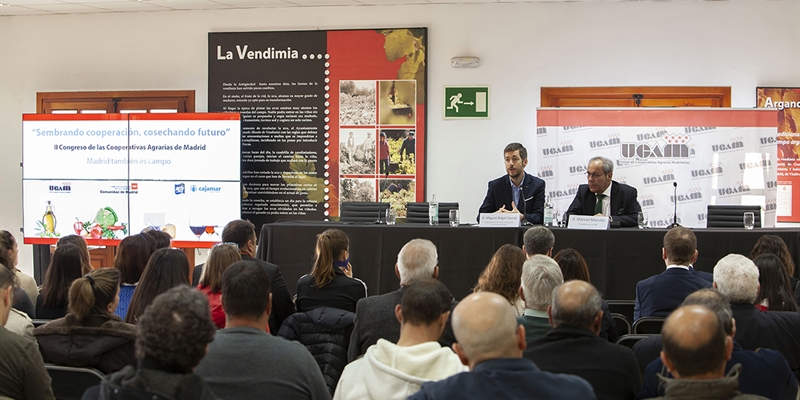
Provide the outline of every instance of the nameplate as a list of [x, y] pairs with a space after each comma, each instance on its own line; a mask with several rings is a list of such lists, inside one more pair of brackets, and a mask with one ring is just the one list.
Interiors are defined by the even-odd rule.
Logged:
[[479, 218], [479, 227], [519, 227], [521, 222], [518, 214], [494, 213], [480, 213]]
[[571, 215], [570, 214], [568, 224], [568, 229], [595, 230], [605, 230], [609, 229], [609, 218], [602, 216], [593, 216]]

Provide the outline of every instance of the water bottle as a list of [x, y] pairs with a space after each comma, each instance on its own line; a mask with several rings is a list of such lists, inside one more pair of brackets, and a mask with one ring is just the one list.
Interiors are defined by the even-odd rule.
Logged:
[[552, 202], [548, 196], [546, 200], [544, 208], [544, 221], [543, 221], [545, 226], [551, 226], [553, 225], [553, 221], [554, 207]]
[[439, 219], [438, 217], [439, 211], [438, 203], [436, 199], [436, 195], [434, 194], [429, 204], [429, 225], [438, 225]]

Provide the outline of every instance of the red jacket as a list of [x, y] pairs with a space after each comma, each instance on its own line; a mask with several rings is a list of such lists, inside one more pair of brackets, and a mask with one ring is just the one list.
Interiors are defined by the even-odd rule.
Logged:
[[211, 314], [212, 319], [217, 328], [220, 329], [225, 328], [226, 318], [222, 305], [221, 300], [221, 292], [212, 293], [210, 287], [206, 286], [198, 285], [196, 288], [208, 297]]
[[389, 150], [388, 141], [380, 141], [379, 143], [380, 151], [379, 158], [380, 160], [384, 160], [389, 159], [390, 155], [389, 154]]

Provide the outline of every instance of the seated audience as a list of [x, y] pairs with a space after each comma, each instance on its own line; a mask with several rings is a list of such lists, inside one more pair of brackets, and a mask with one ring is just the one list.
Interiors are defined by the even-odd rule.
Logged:
[[559, 286], [553, 291], [552, 303], [547, 312], [552, 328], [542, 337], [529, 341], [523, 356], [531, 360], [543, 371], [576, 375], [583, 378], [591, 384], [598, 399], [635, 399], [641, 386], [640, 372], [636, 359], [630, 349], [610, 343], [598, 337], [602, 322], [603, 314], [599, 292], [589, 283], [579, 280], [572, 280]]
[[535, 254], [541, 254], [550, 257], [555, 243], [555, 236], [547, 227], [541, 226], [535, 226], [526, 230], [523, 237], [523, 249], [528, 259], [532, 258]]
[[65, 244], [56, 248], [51, 257], [41, 292], [38, 296], [36, 303], [36, 315], [38, 319], [55, 319], [63, 317], [67, 314], [68, 297], [69, 287], [74, 280], [82, 277], [84, 268], [82, 251], [77, 245]]
[[[767, 253], [774, 254], [780, 259], [782, 264], [785, 269], [790, 281], [790, 287], [794, 289], [800, 284], [800, 280], [795, 275], [795, 263], [784, 240], [780, 236], [774, 235], [763, 235], [758, 240], [751, 251], [749, 259], [753, 260], [759, 255]], [[800, 296], [800, 292], [795, 291], [795, 297]]]
[[755, 302], [756, 307], [763, 311], [798, 311], [798, 307], [795, 302], [792, 288], [789, 282], [789, 278], [783, 265], [779, 258], [773, 254], [769, 253], [763, 253], [752, 260], [759, 269], [759, 282], [760, 286], [759, 293]]
[[531, 361], [521, 357], [525, 348], [525, 328], [517, 324], [513, 313], [502, 296], [492, 293], [475, 293], [464, 298], [453, 311], [452, 323], [457, 341], [452, 347], [463, 363], [471, 370], [457, 374], [441, 381], [424, 383], [418, 392], [408, 398], [412, 400], [437, 399], [441, 400], [456, 399], [596, 399], [592, 387], [583, 379], [575, 376], [542, 371]]
[[222, 277], [223, 273], [231, 264], [242, 260], [238, 247], [233, 244], [221, 243], [213, 246], [209, 253], [208, 258], [205, 264], [197, 289], [207, 296], [209, 301], [212, 319], [218, 329], [225, 327], [226, 316], [221, 302], [222, 292]]
[[298, 312], [304, 312], [321, 307], [335, 308], [355, 313], [357, 301], [367, 296], [367, 289], [366, 284], [353, 276], [352, 266], [349, 261], [349, 239], [345, 233], [337, 229], [328, 229], [317, 236], [315, 256], [315, 261], [310, 274], [305, 275], [298, 280], [297, 293], [295, 302]]
[[[173, 288], [158, 296], [138, 321], [136, 340], [136, 351], [137, 367], [128, 366], [104, 379], [100, 385], [89, 388], [83, 396], [83, 400], [147, 398], [145, 399], [204, 400], [217, 399], [207, 384], [198, 376], [192, 373], [205, 354], [208, 346], [213, 340], [215, 330], [208, 311], [208, 302], [202, 294], [194, 289], [181, 285]], [[243, 359], [236, 360], [243, 363]]]
[[125, 237], [120, 243], [114, 261], [114, 268], [120, 272], [121, 279], [120, 296], [119, 304], [114, 313], [124, 320], [125, 318], [136, 287], [147, 264], [150, 257], [150, 244], [147, 238], [140, 234]]
[[64, 317], [35, 328], [34, 332], [45, 362], [66, 366], [95, 368], [104, 373], [114, 372], [135, 363], [134, 346], [136, 327], [121, 321], [113, 312], [117, 307], [119, 287], [119, 272], [110, 268], [102, 268], [74, 281], [69, 289], [69, 313]]
[[50, 385], [51, 381], [35, 342], [9, 331], [4, 327], [12, 307], [14, 293], [13, 289], [17, 281], [13, 272], [5, 267], [0, 267], [0, 398], [5, 398], [27, 400], [46, 400], [55, 399]]
[[636, 286], [636, 292], [634, 310], [634, 321], [642, 317], [665, 317], [682, 303], [685, 297], [697, 290], [710, 287], [712, 283], [690, 272], [690, 267], [697, 259], [698, 253], [696, 235], [689, 229], [681, 227], [671, 228], [665, 235], [663, 241], [662, 256], [666, 265], [666, 270], [662, 273], [638, 282]]
[[714, 269], [714, 286], [719, 292], [730, 304], [737, 327], [735, 339], [744, 349], [753, 350], [760, 348], [768, 348], [781, 352], [796, 376], [800, 377], [800, 313], [775, 311], [763, 312], [755, 308], [754, 303], [759, 292], [758, 269], [749, 258], [736, 254], [730, 254], [719, 260]]
[[[793, 400], [797, 398], [798, 392], [798, 384], [784, 357], [777, 351], [762, 348], [755, 351], [744, 350], [734, 339], [733, 348], [730, 360], [726, 363], [725, 372], [729, 373], [735, 365], [741, 364], [742, 370], [739, 376], [739, 389], [742, 393], [760, 395], [771, 399], [786, 400]], [[673, 378], [659, 357], [662, 347], [662, 340], [661, 335], [654, 335], [649, 338], [638, 342], [634, 348], [641, 343], [649, 342], [647, 346], [654, 355], [651, 362], [646, 366], [643, 386], [638, 398], [650, 398], [664, 395], [664, 386], [659, 384], [658, 374], [667, 378]], [[730, 306], [726, 300], [714, 289], [702, 289], [692, 294], [685, 299], [682, 306], [695, 305], [701, 305], [716, 313], [719, 317], [726, 335], [733, 340], [736, 329], [736, 324], [733, 318]]]
[[450, 348], [443, 347], [437, 342], [447, 323], [450, 312], [452, 296], [443, 283], [431, 278], [418, 280], [406, 289], [401, 302], [395, 309], [395, 315], [401, 325], [400, 337], [397, 344], [379, 338], [378, 343], [369, 347], [365, 356], [354, 361], [345, 368], [336, 388], [334, 399], [372, 399], [377, 400], [390, 399], [403, 400], [417, 391], [422, 383], [440, 380], [466, 370], [458, 358]]
[[[358, 300], [355, 323], [348, 350], [348, 361], [351, 362], [365, 353], [368, 348], [376, 343], [380, 338], [395, 343], [399, 340], [400, 326], [394, 311], [399, 304], [407, 287], [414, 282], [421, 279], [431, 278], [436, 279], [439, 273], [437, 249], [433, 243], [426, 239], [413, 239], [402, 247], [398, 255], [395, 267], [395, 273], [400, 281], [400, 288], [395, 291]], [[444, 332], [438, 342], [444, 347], [450, 347], [455, 340], [449, 319]], [[452, 300], [453, 307], [456, 302]]]
[[69, 244], [77, 246], [81, 251], [81, 255], [83, 268], [82, 271], [82, 275], [88, 274], [90, 272], [94, 269], [91, 263], [91, 258], [86, 241], [82, 236], [76, 235], [66, 235], [68, 236], [63, 236], [58, 240], [56, 244], [56, 249], [57, 247]]
[[186, 254], [180, 250], [168, 248], [162, 248], [154, 252], [150, 258], [135, 290], [125, 319], [126, 323], [135, 324], [156, 296], [175, 286], [189, 284], [188, 275], [190, 265]]
[[522, 270], [522, 266], [526, 259], [524, 251], [515, 245], [505, 244], [496, 251], [488, 264], [481, 274], [476, 285], [473, 289], [474, 292], [486, 291], [496, 293], [508, 299], [515, 312], [515, 315], [520, 316], [524, 310], [525, 306], [520, 296], [519, 292]]
[[17, 269], [13, 267], [14, 260], [9, 259], [9, 253], [3, 249], [5, 249], [1, 239], [0, 242], [0, 268], [4, 268], [10, 271], [15, 276], [14, 280], [16, 282], [12, 290], [14, 292], [12, 297], [13, 301], [12, 308], [24, 313], [31, 319], [35, 318], [35, 308], [33, 300], [37, 298], [36, 297], [32, 300], [26, 291], [19, 287], [21, 273], [17, 273]]
[[216, 395], [224, 399], [263, 399], [267, 393], [270, 398], [288, 400], [299, 399], [329, 399], [330, 395], [316, 362], [303, 345], [267, 334], [269, 314], [271, 310], [270, 278], [268, 273], [257, 264], [249, 261], [238, 261], [229, 266], [221, 276], [222, 300], [225, 309], [226, 323], [225, 328], [217, 332], [205, 356], [194, 372], [206, 382]]
[[733, 346], [731, 338], [726, 336], [721, 322], [717, 314], [702, 305], [691, 305], [678, 308], [666, 320], [662, 328], [663, 348], [661, 359], [674, 378], [659, 377], [665, 384], [665, 399], [696, 399], [700, 398], [717, 399], [766, 399], [760, 396], [741, 394], [737, 389], [741, 366], [737, 365], [725, 376], [726, 361], [730, 359]]
[[[591, 283], [588, 266], [582, 255], [576, 249], [568, 248], [558, 252], [553, 258], [558, 264], [562, 272], [565, 282], [572, 280], [580, 280]], [[610, 342], [615, 343], [619, 337], [617, 326], [611, 314], [607, 301], [604, 299], [601, 300], [601, 308], [603, 312], [603, 319], [599, 337], [607, 340]]]
[[[16, 268], [19, 260], [19, 249], [16, 240], [12, 234], [5, 230], [0, 230], [0, 263], [13, 272], [17, 278], [19, 285], [15, 290], [22, 289], [26, 293], [31, 305], [35, 307], [35, 303], [38, 295], [38, 287], [34, 278], [24, 273]], [[31, 318], [35, 318], [35, 309], [28, 312], [27, 302], [22, 298], [17, 295], [15, 301], [19, 304], [25, 304], [24, 309], [16, 306], [14, 308], [27, 313]]]
[[519, 292], [526, 306], [523, 316], [517, 318], [518, 323], [525, 327], [526, 342], [543, 336], [552, 328], [547, 314], [547, 310], [551, 303], [553, 290], [559, 285], [563, 283], [563, 277], [558, 264], [548, 256], [537, 254], [523, 264], [523, 270]]

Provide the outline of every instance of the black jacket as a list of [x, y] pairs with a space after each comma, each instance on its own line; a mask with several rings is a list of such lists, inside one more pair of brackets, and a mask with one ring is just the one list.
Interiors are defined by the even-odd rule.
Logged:
[[[621, 227], [634, 227], [638, 225], [638, 213], [642, 210], [637, 198], [637, 190], [631, 186], [612, 181], [611, 188], [611, 196], [610, 213], [613, 221], [619, 221]], [[587, 184], [583, 184], [579, 186], [578, 191], [573, 201], [566, 212], [565, 219], [568, 221], [570, 215], [594, 215], [594, 211], [596, 202], [596, 195], [590, 191]]]
[[331, 394], [335, 391], [339, 378], [347, 363], [347, 351], [355, 317], [355, 313], [334, 308], [320, 307], [304, 313], [295, 313], [285, 320], [278, 334], [286, 339], [298, 341], [308, 349], [319, 366]]
[[198, 376], [191, 373], [187, 374], [170, 372], [160, 367], [157, 363], [141, 360], [137, 369], [129, 365], [122, 370], [103, 379], [100, 385], [91, 387], [84, 394], [81, 400], [213, 400], [217, 399], [207, 384]]

